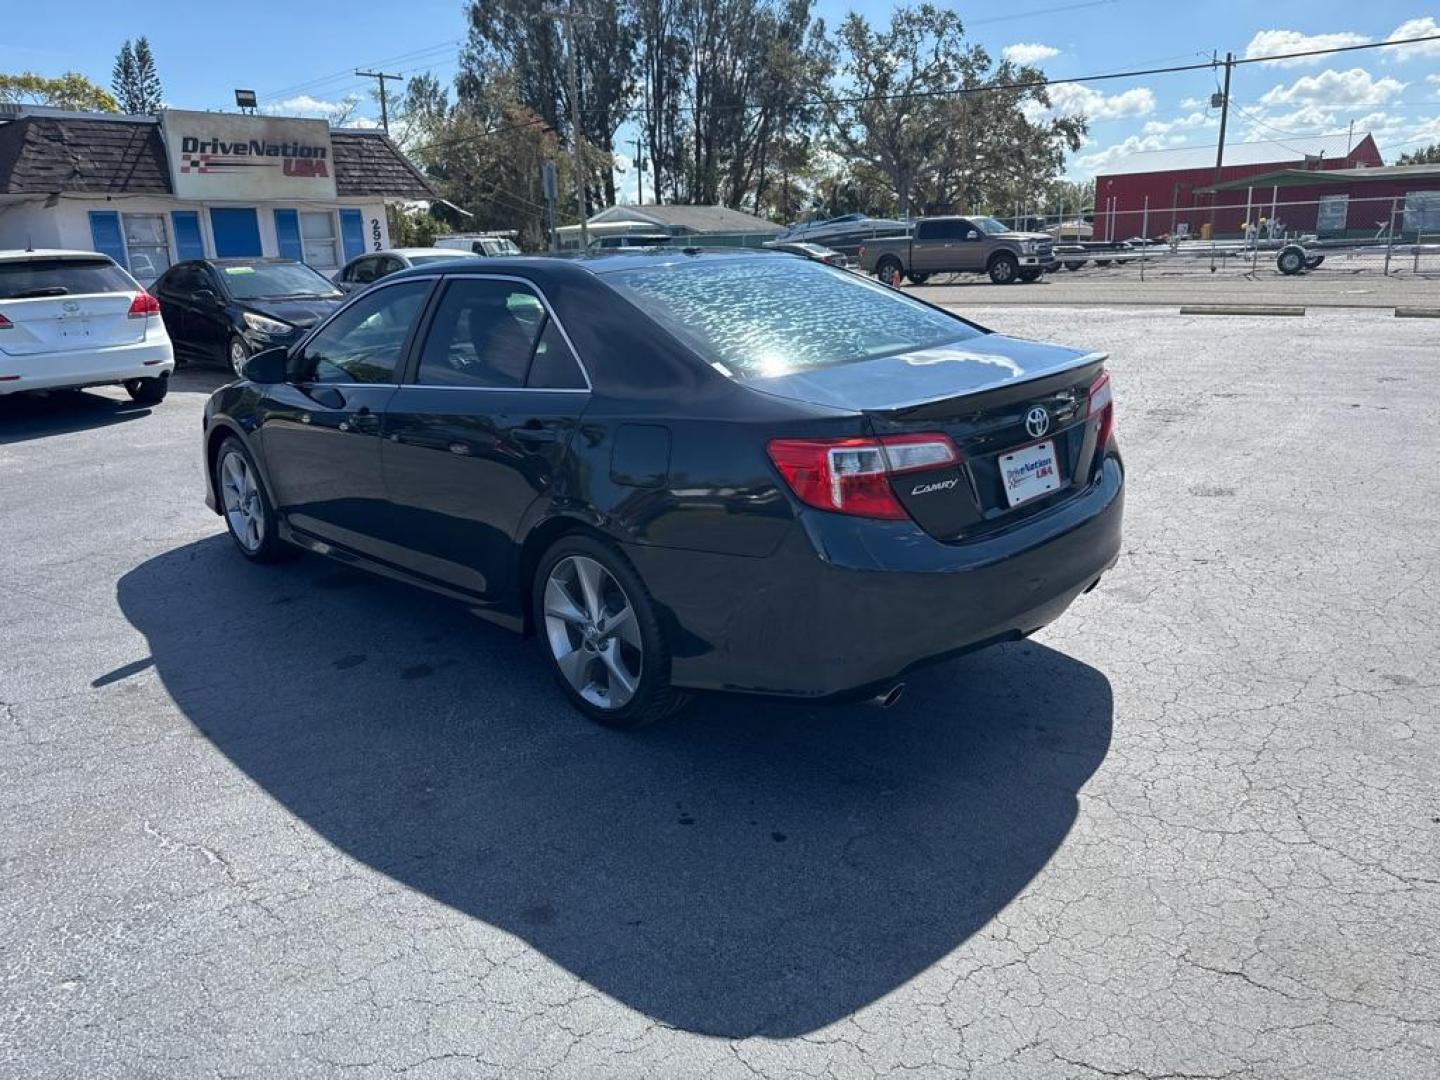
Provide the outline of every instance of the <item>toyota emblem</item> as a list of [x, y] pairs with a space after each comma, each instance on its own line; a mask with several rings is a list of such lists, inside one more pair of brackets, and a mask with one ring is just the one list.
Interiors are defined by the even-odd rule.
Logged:
[[1043, 407], [1037, 406], [1028, 411], [1025, 423], [1028, 433], [1033, 437], [1038, 438], [1044, 435], [1049, 428], [1050, 420], [1048, 413]]
[[80, 308], [78, 302], [69, 300], [62, 302], [62, 308], [65, 312], [70, 313], [78, 312]]

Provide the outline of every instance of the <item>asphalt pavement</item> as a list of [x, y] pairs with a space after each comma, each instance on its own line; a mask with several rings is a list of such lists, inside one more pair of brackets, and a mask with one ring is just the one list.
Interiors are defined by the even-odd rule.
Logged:
[[107, 390], [0, 406], [0, 1077], [58, 1077], [655, 1077], [1194, 1078], [1430, 1080], [1440, 1061], [1440, 387], [1436, 323], [1371, 312], [1315, 312], [1301, 320], [1195, 317], [1145, 310], [1003, 307], [969, 311], [995, 329], [1109, 350], [1129, 482], [1125, 552], [1101, 586], [1040, 635], [920, 673], [894, 709], [824, 709], [709, 697], [677, 720], [633, 735], [593, 728], [562, 703], [534, 646], [433, 597], [310, 556], [270, 569], [244, 563], [201, 502], [200, 407], [219, 374], [182, 373], [168, 401], [146, 410]]

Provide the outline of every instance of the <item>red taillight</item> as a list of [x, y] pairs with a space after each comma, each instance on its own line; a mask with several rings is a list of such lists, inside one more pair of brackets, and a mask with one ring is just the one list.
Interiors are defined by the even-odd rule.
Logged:
[[1090, 386], [1087, 417], [1099, 417], [1099, 423], [1096, 444], [1097, 452], [1103, 453], [1104, 449], [1114, 432], [1115, 420], [1113, 397], [1109, 372], [1105, 372]]
[[144, 318], [154, 315], [159, 315], [160, 309], [157, 298], [145, 291], [143, 291], [134, 297], [128, 311], [128, 318]]
[[0, 313], [0, 330], [13, 329], [13, 323], [7, 317]]
[[767, 445], [769, 456], [796, 496], [808, 505], [828, 511], [881, 519], [905, 519], [908, 515], [891, 490], [890, 476], [959, 464], [960, 456], [950, 439], [942, 434], [917, 434], [878, 438], [810, 439], [774, 439]]

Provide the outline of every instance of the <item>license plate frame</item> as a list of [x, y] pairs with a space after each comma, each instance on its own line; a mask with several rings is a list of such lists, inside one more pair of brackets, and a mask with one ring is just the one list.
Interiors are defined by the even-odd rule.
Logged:
[[1002, 453], [996, 458], [1008, 507], [1013, 508], [1061, 489], [1064, 485], [1054, 439], [1044, 439]]

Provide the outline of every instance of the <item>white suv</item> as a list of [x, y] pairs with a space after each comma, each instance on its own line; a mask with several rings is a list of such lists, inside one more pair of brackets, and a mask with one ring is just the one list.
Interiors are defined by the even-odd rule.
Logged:
[[36, 251], [0, 251], [0, 396], [26, 391], [122, 384], [134, 400], [155, 404], [164, 399], [175, 364], [172, 346], [161, 319], [158, 302], [113, 260], [97, 252], [44, 250]]

